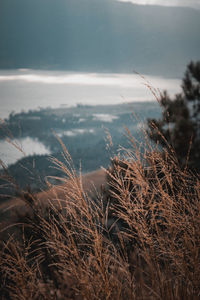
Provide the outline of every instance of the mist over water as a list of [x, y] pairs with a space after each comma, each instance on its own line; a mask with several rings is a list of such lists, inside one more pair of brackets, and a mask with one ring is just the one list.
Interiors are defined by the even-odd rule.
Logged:
[[[9, 165], [14, 163], [18, 160], [26, 156], [37, 154], [50, 154], [50, 150], [42, 143], [37, 139], [29, 137], [25, 137], [27, 138], [16, 139], [8, 141], [4, 140], [0, 141], [0, 158], [4, 164]], [[1, 165], [0, 168], [1, 170]]]
[[153, 76], [142, 76], [135, 74], [83, 73], [77, 73], [57, 71], [46, 71], [34, 70], [21, 69], [17, 70], [0, 70], [0, 103], [1, 107], [0, 114], [0, 118], [6, 118], [12, 111], [16, 112], [27, 111], [31, 109], [45, 108], [47, 107], [56, 108], [62, 106], [74, 106], [78, 104], [97, 105], [116, 104], [128, 102], [152, 101], [156, 101], [148, 86], [158, 89], [162, 92], [165, 88], [172, 95], [180, 91], [180, 79], [172, 79]]
[[[143, 76], [135, 74], [95, 73], [76, 73], [60, 71], [48, 71], [20, 69], [18, 70], [0, 70], [0, 118], [3, 119], [7, 118], [11, 112], [18, 112], [31, 110], [35, 110], [41, 108], [56, 108], [61, 107], [64, 109], [78, 104], [87, 105], [102, 105], [117, 104], [131, 102], [156, 101], [156, 100], [150, 88], [156, 88], [157, 94], [165, 89], [172, 95], [179, 92], [180, 80], [150, 76]], [[16, 139], [9, 143], [5, 140], [0, 140], [0, 157], [3, 162], [9, 165], [26, 156], [37, 154], [50, 154], [50, 150], [40, 141], [31, 137]], [[93, 113], [92, 119], [103, 122], [111, 123], [118, 118], [112, 112], [108, 113], [106, 111], [103, 113]], [[72, 130], [68, 129], [60, 133], [61, 138], [64, 136], [74, 136], [86, 133], [96, 134], [94, 130], [81, 128]], [[85, 122], [85, 119], [80, 115], [79, 123]]]

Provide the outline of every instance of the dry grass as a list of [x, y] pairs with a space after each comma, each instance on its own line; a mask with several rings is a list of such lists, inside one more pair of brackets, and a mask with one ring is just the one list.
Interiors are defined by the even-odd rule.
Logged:
[[24, 199], [32, 211], [32, 215], [20, 220], [19, 231], [1, 244], [0, 263], [1, 287], [0, 291], [1, 299], [85, 299], [89, 300], [98, 299], [199, 299], [200, 291], [200, 183], [198, 178], [185, 169], [180, 169], [174, 154], [166, 152], [162, 155], [147, 145], [143, 158], [141, 158], [141, 149], [128, 131], [129, 138], [133, 150], [125, 151], [125, 159], [114, 158], [112, 167], [107, 172], [108, 187], [106, 191], [92, 196], [85, 192], [82, 182], [82, 177], [77, 175], [73, 167], [69, 152], [64, 148], [66, 165], [54, 160], [55, 165], [61, 168], [70, 181], [65, 192], [65, 200], [57, 199], [57, 204], [50, 200], [47, 208], [38, 205], [33, 196], [29, 195]]

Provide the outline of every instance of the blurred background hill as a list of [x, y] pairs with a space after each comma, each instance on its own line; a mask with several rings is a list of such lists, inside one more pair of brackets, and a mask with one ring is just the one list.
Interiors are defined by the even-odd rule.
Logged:
[[1, 0], [0, 5], [0, 68], [17, 68], [50, 69], [95, 72], [132, 72], [133, 69], [140, 73], [161, 75], [166, 76], [181, 77], [186, 64], [192, 59], [196, 61], [199, 57], [200, 47], [199, 31], [200, 25], [200, 11], [191, 8], [142, 5], [137, 5], [130, 3], [124, 3], [112, 0], [61, 0], [57, 1], [51, 0], [20, 0], [16, 1], [8, 0]]

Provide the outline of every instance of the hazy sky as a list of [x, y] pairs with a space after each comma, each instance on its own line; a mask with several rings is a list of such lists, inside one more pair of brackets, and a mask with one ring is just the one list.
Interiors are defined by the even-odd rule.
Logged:
[[156, 5], [173, 6], [182, 6], [191, 7], [196, 9], [200, 9], [200, 0], [119, 0], [117, 1], [126, 2], [130, 2], [138, 4], [151, 5]]

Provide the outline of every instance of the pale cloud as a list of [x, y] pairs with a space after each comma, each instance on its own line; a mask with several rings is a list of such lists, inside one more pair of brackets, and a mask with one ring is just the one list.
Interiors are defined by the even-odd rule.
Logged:
[[154, 5], [169, 6], [173, 6], [190, 7], [196, 9], [200, 9], [200, 0], [118, 0], [116, 1], [125, 2], [131, 2], [136, 4], [145, 5]]

